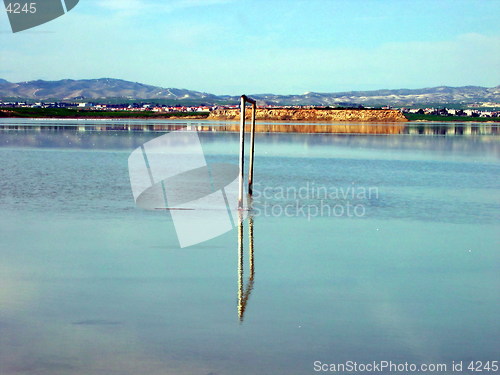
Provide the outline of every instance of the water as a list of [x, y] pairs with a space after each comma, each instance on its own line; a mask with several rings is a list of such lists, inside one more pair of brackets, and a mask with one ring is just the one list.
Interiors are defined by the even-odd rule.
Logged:
[[[491, 121], [485, 122], [397, 122], [387, 123], [339, 122], [335, 123], [319, 122], [315, 123], [303, 122], [257, 121], [257, 131], [269, 132], [284, 131], [300, 133], [331, 133], [326, 129], [333, 127], [336, 133], [402, 134], [421, 135], [500, 135], [500, 123]], [[149, 120], [145, 121], [140, 119], [58, 119], [42, 118], [38, 119], [24, 118], [0, 118], [0, 129], [23, 130], [29, 129], [34, 130], [46, 129], [57, 130], [104, 131], [139, 131], [143, 132], [156, 131], [167, 131], [183, 129], [193, 131], [226, 131], [239, 132], [239, 125], [237, 121], [188, 119], [178, 120]]]
[[[209, 241], [181, 250], [169, 212], [145, 211], [135, 208], [128, 177], [127, 158], [132, 150], [163, 133], [48, 131], [0, 131], [0, 136], [0, 374], [315, 374], [313, 363], [367, 362], [384, 360], [402, 363], [447, 363], [449, 374], [452, 361], [498, 360], [499, 235], [500, 204], [500, 144], [498, 136], [385, 136], [258, 134], [256, 141], [256, 192], [253, 222], [255, 275], [242, 320], [238, 315], [238, 246], [236, 229]], [[199, 135], [208, 163], [237, 163], [238, 137], [231, 133], [204, 133]], [[248, 286], [249, 267], [246, 249], [242, 287]], [[347, 214], [347, 206], [359, 208], [351, 217]], [[247, 237], [248, 220], [242, 224]]]

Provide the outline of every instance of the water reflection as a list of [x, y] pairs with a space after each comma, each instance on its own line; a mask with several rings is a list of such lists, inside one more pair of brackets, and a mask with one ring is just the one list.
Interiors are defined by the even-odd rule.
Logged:
[[238, 315], [240, 322], [243, 322], [245, 312], [250, 295], [253, 289], [255, 272], [254, 251], [254, 227], [253, 214], [249, 211], [248, 220], [249, 250], [249, 274], [247, 283], [245, 288], [244, 281], [244, 220], [242, 211], [239, 211], [238, 220]]
[[[446, 126], [439, 124], [431, 125], [415, 123], [406, 124], [409, 134], [393, 136], [376, 136], [364, 134], [336, 134], [260, 133], [255, 136], [262, 147], [268, 149], [260, 156], [289, 155], [302, 157], [313, 156], [335, 156], [335, 151], [347, 147], [349, 151], [367, 149], [403, 153], [406, 158], [418, 151], [437, 153], [449, 156], [453, 155], [487, 157], [497, 159], [500, 155], [500, 143], [498, 137], [497, 125], [469, 125], [461, 124]], [[44, 131], [23, 130], [2, 130], [0, 121], [0, 147], [14, 148], [12, 147], [47, 149], [105, 150], [107, 151], [132, 150], [157, 137], [159, 132], [134, 132], [118, 131], [96, 132], [81, 132], [74, 130]], [[238, 156], [238, 133], [213, 132], [202, 132], [198, 134], [206, 154]], [[492, 135], [482, 134], [488, 131], [492, 129]], [[464, 135], [457, 135], [461, 128]], [[450, 134], [453, 128], [454, 135]]]
[[[465, 135], [500, 135], [500, 124], [496, 122], [416, 122], [378, 123], [364, 122], [339, 122], [335, 123], [321, 122], [259, 122], [256, 127], [256, 133], [314, 133], [351, 134], [395, 134], [460, 136]], [[88, 119], [84, 120], [22, 119], [0, 119], [0, 130], [33, 131], [61, 131], [65, 130], [76, 131], [80, 133], [93, 132], [110, 132], [117, 131], [125, 133], [143, 133], [172, 131], [225, 132], [239, 132], [239, 126], [238, 122], [224, 121], [196, 120], [125, 120], [121, 119], [105, 120], [94, 120]]]

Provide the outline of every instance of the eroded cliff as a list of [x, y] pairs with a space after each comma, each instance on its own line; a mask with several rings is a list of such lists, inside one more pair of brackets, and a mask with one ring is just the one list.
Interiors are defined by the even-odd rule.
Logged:
[[[337, 122], [342, 122], [346, 121], [351, 122], [406, 122], [407, 120], [401, 112], [397, 110], [351, 109], [330, 109], [326, 110], [320, 109], [257, 109], [256, 120], [283, 121], [309, 121], [314, 122], [318, 121]], [[235, 120], [239, 119], [240, 113], [239, 109], [221, 109], [210, 112], [208, 119], [221, 120]], [[247, 108], [246, 117], [250, 119], [251, 113], [250, 108]]]

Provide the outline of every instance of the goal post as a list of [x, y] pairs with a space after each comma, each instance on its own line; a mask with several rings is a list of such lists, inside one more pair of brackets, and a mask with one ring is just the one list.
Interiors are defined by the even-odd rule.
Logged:
[[238, 208], [243, 209], [244, 176], [245, 138], [245, 129], [246, 115], [245, 117], [246, 104], [250, 103], [252, 106], [251, 127], [250, 134], [249, 170], [248, 175], [248, 194], [251, 196], [253, 192], [253, 179], [254, 157], [255, 126], [256, 112], [256, 102], [255, 100], [244, 95], [242, 95], [240, 105], [240, 144], [239, 167], [239, 187]]

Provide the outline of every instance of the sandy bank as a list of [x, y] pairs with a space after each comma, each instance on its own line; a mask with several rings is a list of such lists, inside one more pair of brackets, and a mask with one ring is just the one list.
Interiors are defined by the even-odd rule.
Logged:
[[[346, 109], [330, 109], [326, 110], [318, 109], [257, 109], [256, 120], [281, 121], [302, 121], [315, 122], [319, 121], [332, 122], [404, 122], [408, 121], [400, 111], [396, 110]], [[219, 109], [211, 112], [207, 119], [212, 120], [235, 120], [239, 119], [240, 113], [239, 109]], [[249, 119], [251, 115], [251, 110], [247, 107], [246, 116]]]

